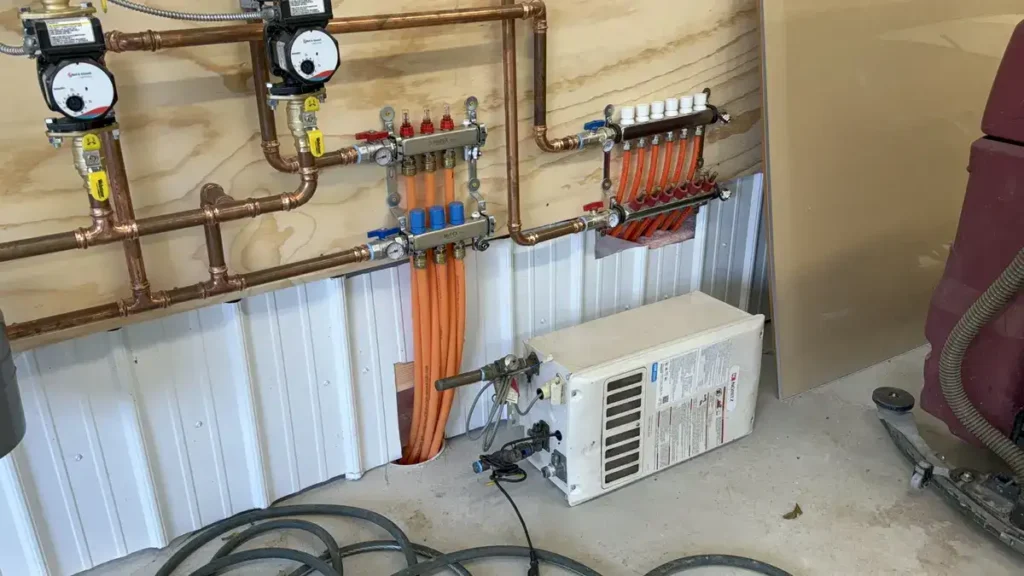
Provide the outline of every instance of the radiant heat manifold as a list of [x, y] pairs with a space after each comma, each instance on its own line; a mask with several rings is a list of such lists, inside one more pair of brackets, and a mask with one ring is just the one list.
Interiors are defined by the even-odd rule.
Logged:
[[[732, 194], [717, 183], [717, 173], [704, 172], [704, 139], [706, 131], [717, 123], [727, 124], [731, 117], [710, 103], [710, 89], [696, 94], [632, 106], [623, 106], [618, 111], [618, 122], [614, 118], [617, 112], [613, 106], [606, 107], [604, 119], [585, 123], [583, 132], [573, 138], [580, 148], [599, 144], [604, 150], [602, 186], [606, 200], [585, 205], [584, 211], [594, 215], [606, 210], [616, 215], [606, 224], [610, 234], [632, 242], [660, 231], [676, 232], [695, 209], [716, 199], [727, 200]], [[622, 150], [622, 172], [615, 190], [611, 172], [613, 150], [620, 143]]]
[[[373, 162], [386, 170], [387, 204], [398, 226], [371, 231], [367, 236], [378, 241], [371, 243], [374, 259], [400, 260], [410, 255], [424, 255], [430, 250], [450, 245], [460, 252], [469, 246], [481, 251], [486, 250], [496, 229], [496, 219], [487, 213], [486, 201], [480, 191], [481, 184], [477, 172], [477, 163], [487, 139], [487, 128], [477, 118], [478, 101], [474, 96], [466, 100], [466, 117], [458, 128], [447, 111], [441, 121], [440, 130], [435, 130], [427, 114], [418, 135], [405, 112], [400, 123], [394, 109], [389, 106], [381, 110], [382, 130], [367, 131], [356, 134], [359, 163]], [[452, 201], [447, 205], [433, 204], [417, 207], [407, 201], [403, 209], [398, 176], [413, 177], [422, 172], [436, 171], [439, 154], [443, 168], [453, 170], [460, 151], [467, 165], [467, 186], [476, 208], [468, 214], [462, 201]]]

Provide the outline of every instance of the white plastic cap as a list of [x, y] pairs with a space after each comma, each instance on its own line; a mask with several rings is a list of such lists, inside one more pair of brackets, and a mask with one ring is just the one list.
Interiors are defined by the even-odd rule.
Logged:
[[699, 112], [707, 110], [708, 96], [705, 92], [701, 92], [693, 95], [694, 104], [694, 111]]
[[651, 109], [649, 104], [640, 104], [636, 106], [637, 117], [637, 121], [641, 123], [650, 121], [650, 113]]
[[656, 101], [651, 103], [651, 116], [652, 120], [662, 120], [665, 116], [666, 103], [663, 101]]
[[689, 114], [693, 113], [694, 103], [694, 96], [682, 96], [680, 99], [680, 114]]
[[665, 101], [666, 106], [666, 110], [665, 114], [669, 117], [675, 117], [679, 115], [679, 99], [675, 98], [670, 98]]
[[630, 106], [624, 106], [620, 108], [620, 124], [623, 126], [629, 126], [635, 124], [635, 109]]

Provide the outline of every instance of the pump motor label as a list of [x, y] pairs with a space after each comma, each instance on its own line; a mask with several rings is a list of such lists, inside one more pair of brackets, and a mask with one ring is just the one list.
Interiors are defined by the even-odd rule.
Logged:
[[45, 21], [50, 43], [54, 46], [66, 46], [91, 43], [95, 42], [95, 35], [91, 21], [87, 18], [76, 18], [58, 19]]
[[[97, 66], [87, 62], [75, 62], [62, 67], [54, 78], [51, 88], [52, 96], [59, 109], [70, 118], [85, 119], [93, 119], [101, 117], [114, 105], [115, 89], [112, 80]], [[72, 98], [77, 98], [78, 102], [74, 107], [70, 103]]]
[[291, 16], [298, 16], [324, 14], [325, 10], [324, 0], [292, 0], [289, 4]]

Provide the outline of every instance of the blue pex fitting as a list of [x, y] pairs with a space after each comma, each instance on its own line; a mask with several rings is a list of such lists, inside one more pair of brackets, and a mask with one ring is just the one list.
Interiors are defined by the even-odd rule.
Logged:
[[465, 207], [463, 203], [457, 201], [449, 204], [449, 222], [451, 226], [457, 226], [465, 224]]
[[446, 226], [446, 214], [443, 206], [431, 206], [429, 209], [430, 230], [443, 230]]
[[422, 234], [426, 232], [426, 212], [422, 209], [414, 209], [409, 212], [409, 218], [410, 232], [414, 235]]

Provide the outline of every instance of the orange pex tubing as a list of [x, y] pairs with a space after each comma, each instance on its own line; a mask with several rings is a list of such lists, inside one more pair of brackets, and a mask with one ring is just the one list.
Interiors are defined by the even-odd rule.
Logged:
[[[408, 444], [405, 448], [403, 462], [410, 463], [416, 438], [422, 434], [423, 423], [421, 418], [423, 395], [423, 374], [422, 367], [425, 361], [423, 349], [425, 342], [421, 331], [420, 318], [420, 305], [418, 285], [418, 272], [415, 268], [413, 261], [410, 257], [410, 265], [413, 271], [412, 302], [412, 313], [414, 348], [414, 401], [412, 422], [408, 439]], [[407, 210], [417, 209], [416, 185], [415, 177], [405, 177], [406, 198]]]
[[[699, 152], [702, 140], [702, 136], [695, 136], [693, 148], [693, 153], [690, 159], [690, 166], [687, 175], [687, 181], [692, 182], [698, 168], [699, 160]], [[678, 231], [693, 211], [692, 207], [680, 213], [666, 228], [673, 232]]]
[[[628, 203], [635, 199], [638, 193], [644, 178], [646, 169], [646, 157], [647, 153], [645, 148], [638, 148], [637, 155], [637, 168], [629, 194], [625, 199], [623, 203]], [[625, 229], [621, 226], [611, 231], [612, 236], [621, 237]]]

